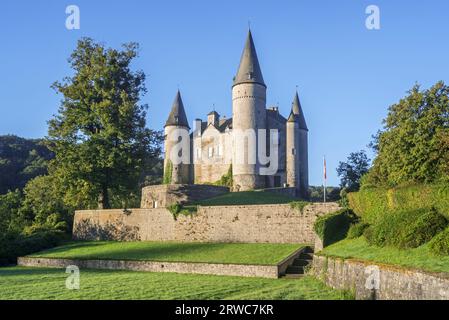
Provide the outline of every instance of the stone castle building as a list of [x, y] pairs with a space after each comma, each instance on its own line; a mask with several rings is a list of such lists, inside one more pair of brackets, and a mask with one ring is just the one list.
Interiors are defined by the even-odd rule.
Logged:
[[[213, 111], [207, 115], [207, 121], [196, 119], [188, 140], [187, 153], [183, 155], [189, 160], [173, 164], [169, 160], [179, 139], [169, 138], [179, 130], [190, 131], [186, 113], [179, 89], [164, 128], [165, 134], [165, 153], [164, 170], [170, 184], [205, 184], [217, 182], [232, 169], [233, 189], [237, 191], [283, 187], [296, 188], [296, 195], [306, 195], [308, 188], [308, 130], [297, 91], [294, 97], [290, 114], [287, 119], [281, 115], [277, 107], [266, 107], [266, 94], [267, 86], [264, 81], [258, 59], [251, 32], [249, 31], [238, 70], [232, 84], [232, 118], [226, 118]], [[261, 161], [258, 156], [254, 159], [249, 151], [252, 146], [257, 153], [271, 154], [270, 143], [277, 145], [276, 155], [277, 169], [275, 173], [265, 174], [262, 170], [272, 164]], [[271, 141], [270, 130], [276, 130], [278, 134], [277, 141]], [[244, 135], [242, 139], [241, 132], [254, 132], [253, 139]], [[259, 150], [261, 145], [266, 149]]]

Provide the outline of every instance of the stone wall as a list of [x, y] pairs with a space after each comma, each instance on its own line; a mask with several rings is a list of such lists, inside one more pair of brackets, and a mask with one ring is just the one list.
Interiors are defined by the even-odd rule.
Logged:
[[220, 186], [200, 185], [155, 185], [142, 188], [141, 208], [163, 208], [175, 203], [180, 203], [193, 202], [215, 197], [229, 192], [229, 188]]
[[[342, 289], [351, 290], [355, 295], [357, 299], [365, 300], [369, 299], [384, 300], [449, 300], [449, 278], [447, 274], [442, 274], [406, 269], [400, 267], [370, 263], [366, 261], [350, 260], [314, 255], [312, 273], [316, 276], [324, 280], [326, 284], [336, 289]], [[378, 270], [378, 279], [373, 271], [373, 267]], [[374, 283], [378, 283], [378, 286], [373, 286]], [[371, 287], [379, 289], [367, 289]]]
[[133, 209], [129, 211], [119, 210], [97, 210], [77, 211], [75, 214], [73, 234], [75, 239], [107, 239], [156, 241], [223, 242], [250, 243], [304, 243], [313, 244], [315, 239], [313, 224], [318, 216], [337, 211], [340, 207], [336, 203], [312, 204], [304, 208], [302, 212], [298, 209], [291, 208], [290, 204], [278, 205], [234, 206], [200, 207], [195, 215], [191, 216], [179, 215], [176, 221], [166, 208], [148, 209]]
[[276, 265], [269, 266], [263, 265], [248, 265], [226, 264], [200, 263], [168, 262], [144, 261], [110, 260], [87, 260], [67, 259], [43, 258], [21, 257], [18, 260], [18, 266], [35, 267], [64, 268], [71, 265], [74, 265], [82, 269], [96, 269], [119, 270], [145, 271], [150, 272], [168, 272], [190, 274], [223, 275], [228, 276], [254, 277], [271, 278], [279, 278], [279, 267]]

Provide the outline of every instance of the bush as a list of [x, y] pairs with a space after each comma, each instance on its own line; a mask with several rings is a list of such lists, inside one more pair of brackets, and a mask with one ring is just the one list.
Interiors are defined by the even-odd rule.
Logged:
[[68, 240], [69, 236], [65, 233], [60, 231], [46, 230], [48, 231], [40, 231], [34, 234], [27, 236], [21, 234], [9, 233], [0, 237], [0, 264], [16, 263], [18, 257], [23, 256], [54, 247], [62, 243], [63, 241]]
[[384, 188], [363, 187], [358, 193], [348, 193], [349, 207], [362, 217], [364, 221], [371, 224], [375, 224], [379, 220], [386, 216], [390, 216], [399, 211], [412, 211], [418, 209], [426, 209], [434, 206], [439, 212], [449, 218], [449, 184], [426, 185], [410, 185], [390, 189]]
[[317, 234], [323, 242], [323, 246], [325, 247], [337, 242], [346, 238], [349, 229], [352, 224], [359, 220], [352, 211], [348, 209], [344, 209], [334, 213], [320, 217], [317, 219], [314, 225], [314, 229]]
[[386, 246], [392, 246], [401, 249], [416, 248], [428, 242], [437, 234], [443, 230], [447, 225], [447, 220], [433, 208], [431, 209], [422, 209], [411, 211], [405, 211], [386, 216], [375, 224], [365, 230], [364, 235], [369, 244], [381, 247]]
[[407, 224], [399, 234], [400, 235], [398, 245], [399, 248], [416, 248], [428, 242], [439, 233], [445, 229], [447, 225], [447, 221], [445, 217], [439, 214], [434, 208], [426, 212], [411, 224]]
[[168, 210], [172, 213], [174, 220], [177, 220], [178, 216], [182, 214], [182, 215], [186, 216], [190, 216], [196, 213], [197, 211], [197, 207], [195, 206], [185, 206], [179, 203], [175, 203], [167, 207]]
[[430, 241], [429, 246], [430, 250], [435, 254], [440, 255], [449, 255], [449, 228], [448, 228], [444, 230], [444, 231], [440, 233]]
[[362, 222], [357, 222], [359, 223], [352, 224], [349, 229], [347, 234], [347, 238], [350, 239], [355, 239], [360, 237], [364, 234], [365, 230], [369, 227], [369, 224]]

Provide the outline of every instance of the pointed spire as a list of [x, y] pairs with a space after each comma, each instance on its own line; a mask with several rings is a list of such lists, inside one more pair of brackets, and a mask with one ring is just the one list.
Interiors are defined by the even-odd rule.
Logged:
[[304, 130], [308, 130], [304, 115], [299, 98], [298, 92], [297, 90], [292, 104], [292, 114], [293, 114], [297, 117], [299, 126], [299, 128]]
[[287, 120], [287, 122], [296, 122], [297, 118], [297, 117], [293, 112], [292, 110]]
[[245, 46], [242, 55], [239, 67], [237, 74], [234, 79], [234, 86], [238, 84], [245, 83], [257, 83], [266, 86], [264, 82], [258, 59], [251, 32], [249, 29]]
[[172, 108], [166, 123], [165, 126], [179, 126], [186, 127], [190, 129], [183, 104], [181, 96], [179, 89], [178, 89]]

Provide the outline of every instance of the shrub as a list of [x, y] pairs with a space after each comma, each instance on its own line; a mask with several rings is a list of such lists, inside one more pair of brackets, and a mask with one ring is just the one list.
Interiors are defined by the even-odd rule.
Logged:
[[317, 234], [323, 242], [323, 246], [328, 246], [334, 243], [346, 238], [350, 225], [357, 221], [358, 219], [352, 211], [348, 209], [344, 209], [334, 213], [320, 217], [317, 219], [314, 225], [314, 229]]
[[391, 246], [402, 249], [411, 248], [416, 248], [430, 241], [435, 235], [443, 230], [447, 225], [447, 220], [434, 209], [421, 209], [410, 211], [404, 211], [385, 216], [375, 224], [365, 230], [364, 235], [369, 244], [381, 247], [386, 246]]
[[359, 223], [352, 224], [349, 229], [347, 234], [347, 238], [350, 239], [355, 239], [361, 237], [365, 231], [369, 226], [369, 224], [362, 222], [357, 222]]
[[60, 231], [46, 230], [48, 231], [41, 231], [28, 236], [24, 235], [11, 233], [0, 237], [0, 264], [16, 263], [17, 257], [24, 256], [36, 252], [51, 248], [57, 246], [70, 237], [65, 233]]
[[435, 254], [440, 255], [449, 255], [449, 228], [447, 228], [442, 232], [440, 233], [430, 241], [429, 246], [430, 250]]
[[172, 213], [174, 220], [178, 220], [177, 219], [180, 214], [187, 216], [195, 214], [197, 211], [197, 207], [193, 206], [184, 206], [178, 202], [167, 207], [168, 210]]
[[406, 224], [402, 230], [399, 234], [399, 238], [398, 245], [399, 248], [416, 248], [428, 242], [436, 235], [445, 229], [447, 225], [447, 221], [445, 217], [439, 214], [434, 208], [426, 212], [410, 224]]
[[380, 188], [364, 187], [358, 192], [348, 194], [349, 206], [355, 212], [362, 217], [366, 223], [374, 224], [385, 216], [389, 216], [399, 211], [410, 211], [418, 209], [426, 209], [434, 206], [439, 212], [449, 218], [449, 184], [444, 184], [426, 185], [410, 185], [398, 187], [390, 189], [386, 188]]
[[233, 185], [233, 177], [232, 170], [232, 166], [231, 164], [226, 174], [221, 177], [220, 180], [219, 180], [212, 184], [214, 185], [219, 186], [229, 187], [230, 189]]
[[309, 203], [311, 202], [303, 201], [292, 201], [294, 202], [290, 202], [290, 207], [293, 209], [297, 209], [302, 214], [305, 207], [311, 204]]

